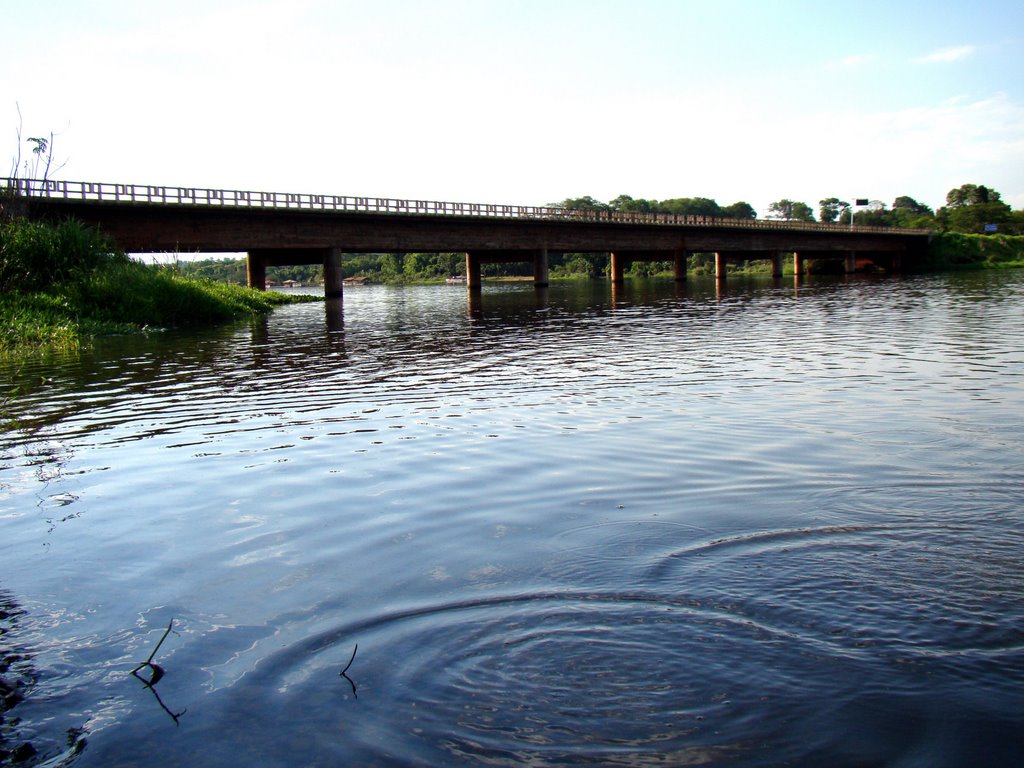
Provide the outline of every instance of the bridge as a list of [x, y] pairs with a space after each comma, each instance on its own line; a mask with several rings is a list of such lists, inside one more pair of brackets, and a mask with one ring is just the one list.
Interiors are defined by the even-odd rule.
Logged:
[[848, 273], [870, 265], [894, 272], [925, 255], [931, 232], [924, 230], [600, 210], [579, 210], [556, 207], [447, 202], [68, 181], [6, 179], [6, 202], [32, 218], [73, 218], [105, 231], [125, 252], [246, 252], [248, 285], [265, 290], [266, 267], [296, 264], [323, 264], [327, 297], [342, 295], [342, 253], [425, 252], [465, 252], [468, 289], [475, 291], [481, 287], [481, 264], [497, 262], [531, 262], [536, 286], [548, 285], [548, 258], [555, 252], [609, 252], [612, 282], [620, 284], [631, 261], [665, 261], [673, 263], [676, 280], [686, 280], [686, 256], [691, 253], [714, 253], [717, 278], [725, 279], [727, 261], [769, 258], [774, 276], [781, 276], [783, 254], [793, 254], [797, 275], [804, 273], [808, 259], [839, 259]]

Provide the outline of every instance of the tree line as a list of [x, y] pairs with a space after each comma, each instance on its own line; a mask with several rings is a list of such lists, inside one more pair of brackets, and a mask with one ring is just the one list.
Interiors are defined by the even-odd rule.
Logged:
[[[968, 234], [998, 233], [1016, 235], [1024, 234], [1024, 210], [1015, 211], [1001, 199], [1000, 193], [984, 185], [966, 184], [948, 191], [945, 205], [936, 211], [908, 196], [896, 197], [891, 208], [877, 200], [857, 200], [854, 205], [834, 197], [819, 201], [819, 222], [848, 224], [852, 218], [856, 225], [891, 227], [924, 228], [945, 232]], [[809, 210], [800, 210], [800, 216], [795, 220], [813, 220]], [[769, 209], [781, 212], [788, 201], [781, 201]]]
[[558, 203], [552, 203], [551, 207], [575, 210], [601, 210], [630, 212], [706, 216], [721, 218], [757, 219], [757, 212], [748, 202], [740, 201], [727, 206], [721, 206], [713, 199], [701, 197], [690, 197], [661, 200], [636, 199], [628, 195], [620, 195], [608, 203], [603, 203], [589, 196], [566, 199]]
[[[1003, 234], [1024, 234], [1024, 210], [1015, 211], [1001, 199], [1000, 193], [984, 185], [965, 184], [948, 192], [945, 205], [937, 211], [907, 195], [897, 197], [890, 207], [880, 200], [856, 199], [851, 202], [835, 197], [820, 199], [816, 216], [813, 208], [805, 202], [783, 199], [770, 203], [766, 218], [785, 221], [851, 224], [865, 226], [933, 229], [942, 232], [977, 234], [996, 232]], [[742, 201], [726, 206], [719, 205], [714, 199], [699, 197], [676, 198], [665, 200], [636, 199], [626, 195], [620, 195], [606, 204], [589, 196], [567, 199], [552, 206], [573, 209], [711, 216], [721, 218], [755, 219], [758, 214], [749, 203]]]

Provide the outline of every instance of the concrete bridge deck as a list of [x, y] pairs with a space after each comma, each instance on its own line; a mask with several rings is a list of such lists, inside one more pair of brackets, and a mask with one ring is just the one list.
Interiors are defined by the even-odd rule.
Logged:
[[774, 272], [781, 275], [782, 254], [793, 253], [798, 273], [807, 258], [839, 258], [851, 272], [867, 260], [894, 271], [926, 253], [929, 231], [760, 220], [609, 211], [573, 210], [555, 207], [465, 203], [80, 182], [7, 179], [7, 200], [33, 217], [71, 217], [104, 230], [126, 252], [247, 252], [251, 286], [265, 288], [265, 268], [274, 265], [324, 263], [327, 295], [341, 295], [341, 254], [367, 252], [466, 252], [467, 284], [472, 291], [480, 287], [480, 264], [488, 262], [532, 262], [537, 286], [548, 284], [548, 255], [567, 252], [609, 252], [613, 282], [622, 282], [625, 265], [634, 260], [674, 261], [677, 279], [684, 279], [687, 253], [715, 253], [718, 275], [724, 279], [726, 260], [771, 258]]

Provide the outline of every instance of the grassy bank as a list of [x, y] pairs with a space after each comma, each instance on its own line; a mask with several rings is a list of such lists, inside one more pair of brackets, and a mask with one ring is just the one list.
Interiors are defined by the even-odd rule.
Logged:
[[141, 264], [118, 252], [107, 238], [73, 221], [52, 225], [15, 219], [0, 222], [0, 355], [45, 350], [75, 350], [99, 335], [131, 332], [195, 324], [210, 324], [270, 311], [274, 306], [316, 298], [258, 291], [181, 275], [172, 268]]

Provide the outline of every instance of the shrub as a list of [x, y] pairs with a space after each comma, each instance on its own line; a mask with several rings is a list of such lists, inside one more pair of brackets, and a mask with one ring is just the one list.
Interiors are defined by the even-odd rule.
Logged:
[[0, 291], [36, 291], [78, 279], [91, 273], [102, 264], [128, 260], [124, 255], [118, 253], [109, 238], [73, 220], [65, 221], [56, 225], [19, 219], [0, 220]]
[[930, 244], [927, 268], [956, 268], [1007, 267], [1024, 265], [1024, 236], [962, 234], [958, 233], [943, 233], [935, 236]]
[[261, 291], [181, 275], [176, 270], [137, 262], [116, 251], [109, 239], [72, 221], [55, 225], [12, 219], [0, 223], [0, 353], [45, 349], [74, 350], [94, 335], [136, 331], [142, 328], [215, 323], [267, 311], [280, 304], [318, 299], [310, 296], [296, 296]]

